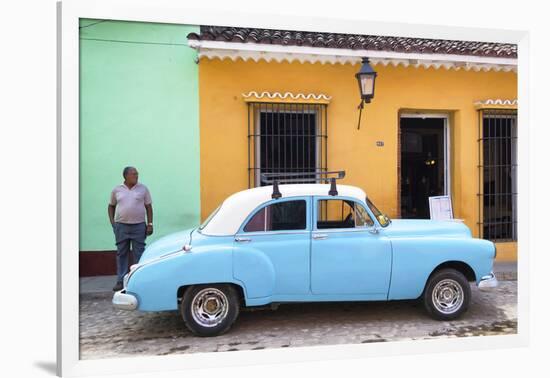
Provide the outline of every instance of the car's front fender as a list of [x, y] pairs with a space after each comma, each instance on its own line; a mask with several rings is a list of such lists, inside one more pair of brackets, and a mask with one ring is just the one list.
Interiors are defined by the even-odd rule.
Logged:
[[436, 237], [416, 237], [414, 238], [392, 238], [393, 257], [391, 282], [388, 300], [411, 299], [416, 298], [421, 295], [430, 275], [439, 265], [449, 262], [464, 263], [472, 269], [477, 283], [482, 277], [491, 273], [494, 259], [494, 244], [490, 241], [472, 238]]

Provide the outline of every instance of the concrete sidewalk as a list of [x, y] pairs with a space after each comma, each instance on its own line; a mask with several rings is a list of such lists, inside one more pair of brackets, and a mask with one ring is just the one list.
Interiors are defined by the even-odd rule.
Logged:
[[494, 267], [494, 272], [496, 276], [499, 281], [517, 281], [517, 261], [511, 262], [495, 262]]
[[112, 292], [112, 289], [116, 283], [117, 277], [116, 275], [111, 275], [107, 276], [80, 277], [80, 294]]
[[[111, 291], [116, 282], [116, 274], [111, 276], [105, 276], [83, 277], [80, 278], [80, 294], [113, 292]], [[517, 280], [517, 262], [496, 262], [494, 265], [494, 271], [499, 281], [513, 281]]]

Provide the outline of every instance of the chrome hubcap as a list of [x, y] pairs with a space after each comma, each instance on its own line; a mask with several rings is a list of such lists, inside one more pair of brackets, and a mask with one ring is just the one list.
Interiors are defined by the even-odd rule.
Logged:
[[226, 318], [228, 311], [228, 300], [225, 294], [220, 290], [213, 288], [207, 288], [198, 292], [193, 299], [191, 305], [191, 311], [193, 319], [200, 325], [204, 327], [214, 327], [218, 325]]
[[434, 288], [432, 292], [432, 301], [437, 310], [446, 314], [451, 314], [457, 311], [462, 306], [464, 299], [464, 293], [462, 288], [459, 283], [451, 279], [446, 279], [439, 282]]

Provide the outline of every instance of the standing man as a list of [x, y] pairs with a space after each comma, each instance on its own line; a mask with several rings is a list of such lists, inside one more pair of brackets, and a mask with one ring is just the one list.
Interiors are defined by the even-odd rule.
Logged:
[[[133, 254], [134, 262], [138, 263], [145, 248], [145, 238], [153, 233], [153, 213], [151, 196], [148, 188], [144, 185], [138, 183], [138, 172], [136, 168], [128, 166], [124, 168], [123, 172], [124, 182], [112, 189], [108, 210], [109, 219], [112, 225], [115, 237], [117, 249], [116, 264], [117, 262], [117, 282], [113, 289], [115, 291], [120, 291], [123, 287], [123, 277], [128, 271], [128, 257], [130, 250], [130, 244]], [[145, 223], [145, 212], [147, 216], [147, 223]]]

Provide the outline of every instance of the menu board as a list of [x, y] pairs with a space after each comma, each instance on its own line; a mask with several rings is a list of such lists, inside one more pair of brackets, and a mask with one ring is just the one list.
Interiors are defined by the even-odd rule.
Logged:
[[429, 197], [430, 219], [437, 220], [452, 220], [453, 218], [452, 204], [451, 201], [450, 196], [433, 196]]

